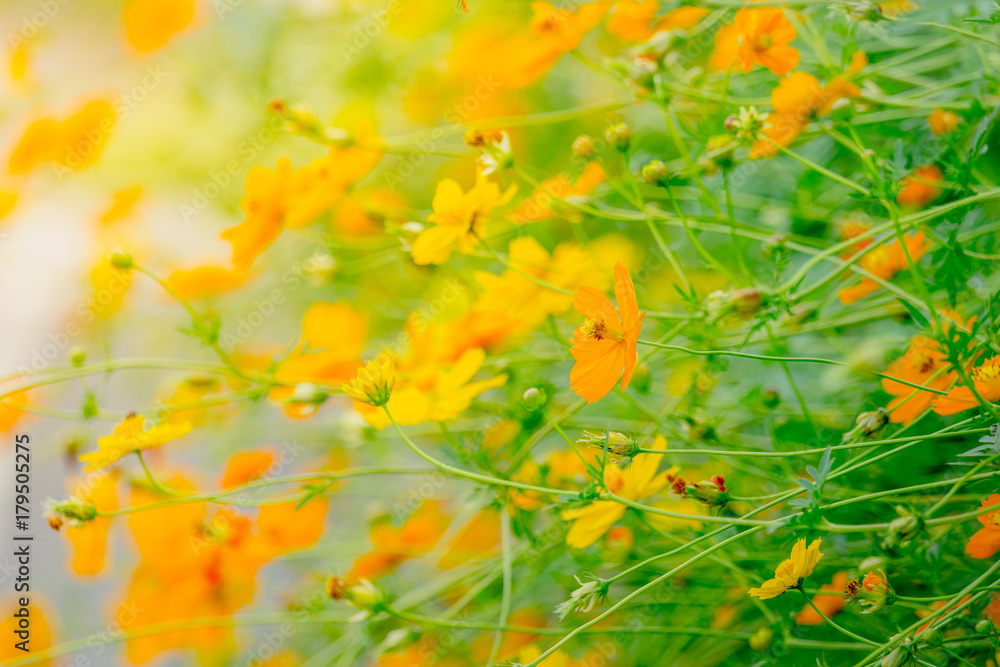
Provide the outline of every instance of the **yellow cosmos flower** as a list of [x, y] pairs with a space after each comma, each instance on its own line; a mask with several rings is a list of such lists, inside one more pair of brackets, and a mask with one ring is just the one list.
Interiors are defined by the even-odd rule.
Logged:
[[84, 472], [88, 472], [109, 466], [128, 454], [159, 446], [182, 436], [192, 430], [189, 422], [163, 424], [146, 431], [144, 417], [137, 415], [130, 415], [115, 427], [113, 434], [98, 439], [98, 451], [82, 455], [78, 458], [88, 464]]
[[470, 253], [485, 232], [486, 224], [494, 208], [509, 202], [516, 192], [516, 187], [512, 186], [502, 194], [498, 185], [480, 174], [473, 188], [466, 192], [452, 178], [439, 181], [433, 201], [433, 212], [427, 220], [436, 224], [422, 232], [415, 240], [411, 252], [413, 260], [417, 265], [440, 264], [448, 260], [455, 245], [464, 254]]
[[359, 369], [356, 377], [349, 382], [342, 385], [342, 391], [355, 400], [374, 406], [382, 406], [388, 402], [395, 382], [395, 368], [392, 356], [386, 352], [382, 352], [363, 368]]
[[749, 594], [760, 599], [770, 599], [782, 594], [791, 588], [798, 586], [801, 580], [810, 575], [817, 564], [824, 554], [819, 551], [822, 540], [818, 538], [806, 547], [806, 540], [802, 538], [795, 543], [792, 549], [790, 558], [782, 562], [775, 571], [775, 577], [765, 582], [761, 587], [750, 589]]
[[[676, 468], [656, 474], [663, 454], [642, 453], [636, 456], [629, 467], [623, 470], [616, 465], [607, 463], [604, 473], [604, 486], [612, 493], [627, 500], [634, 501], [651, 496], [666, 486], [668, 476], [677, 472]], [[562, 519], [574, 522], [567, 535], [567, 545], [576, 548], [585, 548], [595, 542], [623, 517], [626, 511], [626, 506], [620, 502], [608, 500], [600, 500], [580, 508], [567, 510], [561, 513]], [[658, 436], [650, 449], [666, 451], [666, 441], [663, 436]]]

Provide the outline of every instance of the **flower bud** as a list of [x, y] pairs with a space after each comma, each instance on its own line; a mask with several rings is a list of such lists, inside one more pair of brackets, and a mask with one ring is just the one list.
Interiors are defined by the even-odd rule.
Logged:
[[360, 402], [375, 406], [384, 406], [389, 400], [395, 381], [395, 371], [393, 357], [386, 352], [382, 352], [363, 368], [359, 369], [356, 378], [341, 386], [343, 391], [351, 397]]
[[618, 150], [623, 152], [627, 151], [630, 145], [631, 137], [631, 129], [626, 123], [619, 123], [609, 127], [605, 133], [606, 140]]
[[926, 645], [930, 647], [936, 647], [941, 645], [944, 638], [943, 633], [936, 627], [934, 628], [930, 628], [924, 631], [920, 636], [920, 640]]
[[670, 174], [665, 164], [659, 160], [654, 160], [642, 167], [641, 172], [642, 178], [647, 182], [653, 185], [660, 186], [664, 186], [669, 182]]
[[909, 662], [911, 655], [908, 648], [898, 647], [889, 652], [890, 653], [883, 657], [879, 664], [880, 667], [902, 667]]
[[533, 412], [541, 410], [546, 406], [548, 398], [546, 393], [543, 389], [532, 387], [527, 390], [523, 393], [522, 398], [525, 408]]
[[[46, 516], [51, 527], [56, 522], [56, 518], [70, 520], [71, 525], [79, 526], [94, 520], [97, 516], [97, 508], [90, 502], [74, 496], [62, 501], [57, 501], [53, 499], [49, 499], [46, 504]], [[60, 520], [59, 525], [62, 525]]]
[[378, 610], [382, 602], [382, 596], [372, 583], [366, 579], [361, 579], [356, 582], [333, 575], [325, 581], [325, 589], [328, 596], [335, 601], [345, 600], [367, 615]]
[[724, 483], [724, 477], [715, 474], [710, 481], [703, 481], [693, 485], [688, 485], [685, 490], [685, 495], [710, 507], [723, 507], [728, 503], [729, 495]]
[[980, 635], [985, 636], [992, 634], [994, 630], [994, 626], [992, 622], [988, 619], [982, 619], [977, 623], [975, 627], [975, 631]]
[[889, 423], [889, 415], [884, 409], [880, 408], [876, 410], [862, 413], [857, 417], [855, 424], [855, 431], [859, 431], [862, 436], [869, 437], [874, 435]]
[[637, 453], [638, 443], [635, 439], [626, 434], [612, 431], [604, 432], [598, 432], [584, 431], [580, 438], [577, 442], [590, 447], [606, 450], [611, 458], [621, 467], [627, 467]]
[[781, 402], [781, 398], [780, 394], [776, 388], [769, 386], [763, 389], [761, 393], [761, 400], [766, 408], [772, 410], [776, 408]]
[[766, 650], [771, 646], [774, 634], [772, 628], [766, 626], [761, 628], [750, 637], [748, 641], [750, 648], [755, 651], [761, 652]]
[[588, 135], [579, 135], [574, 141], [572, 145], [572, 152], [574, 156], [589, 160], [595, 156], [594, 140]]
[[744, 319], [749, 319], [760, 310], [764, 302], [764, 295], [758, 290], [754, 288], [743, 288], [733, 292], [730, 302], [738, 316]]
[[108, 259], [109, 263], [114, 267], [120, 269], [125, 270], [132, 269], [134, 262], [131, 254], [123, 249], [117, 248], [109, 252]]
[[924, 519], [908, 508], [903, 506], [896, 506], [898, 517], [889, 523], [888, 533], [883, 542], [883, 547], [888, 548], [899, 546], [904, 546], [918, 536], [924, 529]]
[[75, 345], [69, 352], [70, 363], [75, 367], [80, 367], [86, 362], [86, 351], [81, 347]]
[[893, 590], [886, 580], [884, 572], [880, 570], [877, 574], [869, 571], [862, 580], [854, 580], [848, 583], [846, 594], [849, 599], [858, 603], [863, 609], [861, 613], [866, 614], [875, 612], [892, 605], [895, 600], [895, 595]]

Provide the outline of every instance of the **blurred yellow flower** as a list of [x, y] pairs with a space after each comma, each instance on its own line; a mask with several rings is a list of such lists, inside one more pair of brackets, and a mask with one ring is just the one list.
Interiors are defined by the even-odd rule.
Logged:
[[[653, 495], [666, 486], [668, 476], [677, 472], [675, 468], [656, 474], [663, 454], [642, 453], [634, 457], [630, 465], [623, 470], [608, 460], [605, 464], [603, 482], [608, 491], [626, 500], [637, 501]], [[573, 522], [566, 539], [568, 546], [582, 549], [592, 544], [625, 515], [626, 505], [613, 500], [598, 500], [580, 508], [565, 510], [561, 513], [562, 519]], [[666, 439], [657, 435], [650, 449], [666, 451]]]
[[775, 571], [775, 577], [767, 581], [759, 588], [750, 588], [749, 595], [762, 599], [770, 599], [782, 594], [791, 588], [797, 587], [804, 578], [809, 576], [824, 554], [819, 551], [821, 544], [821, 539], [817, 538], [806, 547], [806, 538], [800, 538], [793, 547], [790, 558], [782, 562]]
[[[75, 573], [85, 576], [98, 575], [103, 569], [105, 564], [107, 537], [112, 519], [106, 516], [98, 516], [88, 522], [77, 525], [70, 524], [66, 530], [66, 534], [72, 545], [73, 551], [71, 566]], [[101, 475], [95, 484], [92, 478], [78, 482], [72, 494], [93, 505], [98, 512], [113, 512], [118, 509], [116, 486], [119, 472], [113, 471], [108, 474]]]
[[195, 0], [126, 0], [124, 15], [125, 34], [128, 42], [137, 52], [144, 53], [154, 51], [165, 45], [171, 38], [191, 24], [195, 14]]
[[183, 299], [198, 299], [211, 297], [236, 288], [244, 284], [247, 278], [247, 272], [216, 266], [203, 266], [191, 269], [175, 271], [166, 279], [166, 283], [170, 290]]
[[414, 242], [411, 253], [414, 262], [419, 265], [440, 264], [448, 260], [454, 247], [464, 254], [470, 253], [484, 235], [489, 218], [495, 208], [509, 202], [516, 192], [516, 187], [512, 186], [502, 195], [498, 185], [479, 173], [475, 186], [465, 193], [459, 184], [451, 179], [444, 179], [438, 183], [433, 202], [433, 213], [426, 218], [435, 225], [421, 232]]
[[100, 218], [100, 222], [106, 225], [123, 219], [129, 215], [140, 198], [143, 191], [142, 187], [137, 185], [114, 193], [112, 204]]
[[62, 121], [46, 118], [35, 121], [27, 129], [10, 157], [8, 170], [13, 174], [28, 173], [41, 163], [54, 162], [63, 167], [76, 170], [83, 169], [95, 163], [100, 156], [115, 124], [115, 111], [110, 103], [103, 101], [92, 101], [83, 106], [81, 110]]
[[[508, 376], [501, 375], [485, 380], [471, 381], [487, 359], [484, 350], [476, 348], [465, 351], [453, 364], [424, 363], [409, 367], [404, 373], [400, 373], [387, 406], [397, 423], [405, 425], [412, 425], [427, 421], [449, 422], [457, 419], [469, 406], [474, 398], [485, 391], [504, 385]], [[355, 403], [356, 408], [370, 425], [378, 429], [386, 428], [390, 423], [383, 410], [361, 403]]]
[[84, 472], [88, 472], [109, 466], [128, 454], [154, 448], [184, 435], [192, 429], [190, 423], [169, 423], [156, 426], [146, 431], [144, 417], [132, 414], [115, 427], [112, 435], [102, 437], [98, 439], [98, 451], [80, 455], [78, 459], [88, 464]]

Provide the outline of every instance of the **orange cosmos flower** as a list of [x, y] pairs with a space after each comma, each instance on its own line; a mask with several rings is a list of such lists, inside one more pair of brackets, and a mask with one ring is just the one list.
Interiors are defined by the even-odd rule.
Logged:
[[570, 375], [570, 388], [589, 403], [593, 403], [609, 392], [620, 377], [622, 391], [626, 389], [638, 360], [636, 348], [645, 312], [639, 312], [633, 282], [623, 263], [619, 261], [614, 267], [615, 281], [615, 294], [620, 313], [604, 293], [592, 287], [580, 287], [574, 295], [574, 306], [587, 320], [573, 332], [571, 353], [576, 361]]
[[[245, 271], [277, 238], [284, 228], [297, 228], [311, 223], [326, 211], [334, 209], [339, 224], [343, 217], [348, 228], [357, 224], [351, 221], [366, 214], [348, 192], [353, 185], [363, 179], [377, 164], [382, 157], [381, 149], [374, 147], [379, 141], [366, 130], [359, 132], [358, 145], [331, 149], [330, 154], [295, 171], [287, 158], [279, 159], [274, 170], [259, 165], [249, 171], [245, 184], [245, 196], [241, 204], [246, 216], [240, 224], [224, 231], [221, 236], [233, 245], [232, 265], [238, 271]], [[181, 214], [187, 220], [198, 212], [185, 209]]]
[[[823, 584], [812, 600], [813, 604], [822, 611], [827, 618], [832, 618], [844, 608], [846, 602], [845, 593], [849, 582], [849, 578], [846, 572], [837, 572], [833, 578], [831, 584]], [[797, 624], [810, 626], [821, 625], [826, 622], [811, 605], [807, 605], [794, 617]]]
[[[111, 517], [98, 516], [90, 521], [76, 525], [67, 525], [66, 534], [73, 547], [72, 568], [76, 574], [87, 576], [99, 574], [104, 566], [108, 531], [112, 521]], [[108, 474], [101, 474], [97, 482], [91, 485], [91, 480], [81, 480], [73, 491], [73, 495], [93, 505], [98, 512], [107, 513], [118, 509], [116, 486], [119, 472], [114, 471]]]
[[143, 53], [155, 51], [164, 45], [176, 34], [189, 26], [194, 18], [195, 8], [195, 0], [126, 0], [124, 18], [126, 37], [129, 43], [136, 51]]
[[[899, 272], [909, 267], [906, 255], [896, 239], [866, 253], [860, 260], [860, 266], [876, 277], [884, 281], [890, 280]], [[843, 305], [849, 305], [879, 290], [882, 285], [864, 275], [859, 284], [839, 291], [838, 295]], [[905, 236], [906, 249], [915, 263], [931, 248], [922, 231]]]
[[[960, 607], [966, 603], [971, 598], [971, 594], [966, 594], [961, 599], [956, 602], [943, 600], [934, 602], [930, 604], [930, 610], [922, 609], [916, 610], [915, 613], [919, 618], [926, 618], [936, 611], [945, 608], [955, 608]], [[918, 627], [916, 633], [921, 633], [926, 629], [932, 625], [932, 622], [927, 622]], [[968, 607], [960, 613], [964, 615], [969, 613]], [[941, 619], [940, 615], [933, 623], [938, 623]]]
[[433, 202], [433, 212], [427, 220], [436, 224], [423, 231], [414, 241], [411, 253], [414, 262], [419, 265], [441, 264], [448, 260], [455, 245], [464, 254], [470, 253], [484, 235], [486, 225], [493, 209], [508, 202], [517, 191], [513, 185], [502, 195], [498, 185], [480, 173], [473, 188], [466, 192], [453, 179], [444, 179], [438, 183]]
[[77, 170], [85, 168], [95, 163], [101, 154], [114, 126], [116, 116], [113, 106], [105, 101], [92, 101], [83, 106], [79, 111], [62, 121], [46, 118], [35, 121], [28, 127], [9, 159], [9, 171], [13, 174], [26, 174], [43, 162], [54, 162], [62, 167]]
[[191, 269], [174, 271], [167, 279], [166, 283], [170, 290], [182, 298], [188, 300], [212, 297], [240, 286], [246, 281], [247, 273], [224, 267], [214, 266], [203, 266]]
[[370, 536], [373, 546], [372, 551], [357, 558], [346, 577], [352, 580], [366, 579], [374, 580], [395, 570], [401, 563], [430, 551], [442, 537], [449, 524], [449, 518], [444, 514], [440, 502], [430, 501], [422, 504], [413, 512], [399, 528], [392, 526], [388, 517], [378, 518], [371, 526]]
[[[935, 340], [922, 335], [912, 337], [909, 347], [904, 355], [890, 362], [885, 371], [887, 375], [938, 390], [945, 390], [955, 380], [955, 372], [946, 370], [951, 367], [946, 355]], [[910, 424], [929, 407], [939, 394], [921, 390], [887, 378], [882, 378], [882, 386], [885, 391], [895, 397], [887, 406], [890, 416], [892, 423]]]
[[[841, 241], [847, 241], [855, 238], [869, 231], [870, 227], [867, 223], [849, 219], [842, 222], [840, 226], [839, 236]], [[850, 249], [840, 254], [841, 259], [848, 259], [858, 252], [868, 247], [873, 241], [869, 236], [856, 242], [852, 245]]]
[[604, 169], [595, 162], [589, 162], [574, 183], [563, 173], [544, 181], [525, 199], [507, 216], [511, 221], [520, 224], [545, 220], [557, 216], [552, 204], [556, 201], [566, 201], [572, 198], [582, 198], [587, 196], [599, 185], [604, 182], [606, 175]]
[[541, 0], [532, 3], [533, 16], [530, 22], [531, 37], [523, 44], [515, 45], [502, 56], [509, 59], [511, 69], [506, 79], [507, 84], [514, 88], [523, 87], [538, 79], [550, 70], [562, 56], [576, 49], [582, 40], [603, 18], [609, 7], [607, 2], [591, 2], [582, 4], [575, 12], [554, 6], [548, 2]]
[[850, 79], [862, 69], [868, 61], [863, 52], [857, 51], [852, 55], [852, 62], [844, 75], [836, 76], [824, 87], [814, 75], [804, 72], [794, 72], [787, 78], [782, 80], [772, 92], [771, 99], [774, 112], [768, 116], [768, 125], [764, 133], [766, 139], [759, 140], [752, 148], [749, 155], [751, 159], [774, 156], [778, 151], [776, 145], [787, 147], [804, 131], [812, 120], [830, 114], [840, 100], [857, 97], [861, 91]]
[[983, 559], [993, 556], [1000, 548], [1000, 494], [992, 494], [982, 501], [981, 509], [996, 507], [997, 509], [991, 512], [979, 515], [977, 519], [984, 526], [971, 537], [966, 547], [966, 553], [974, 558]]
[[952, 132], [958, 127], [961, 119], [956, 113], [938, 108], [931, 113], [928, 118], [929, 125], [933, 133], [937, 136], [943, 136]]
[[737, 11], [732, 27], [724, 27], [716, 34], [716, 51], [712, 57], [711, 64], [714, 69], [726, 69], [738, 65], [746, 74], [759, 64], [779, 76], [784, 76], [797, 66], [800, 56], [798, 50], [789, 45], [796, 38], [796, 30], [780, 8], [765, 7], [761, 8], [747, 8]]
[[924, 208], [938, 199], [943, 194], [943, 174], [940, 168], [934, 164], [928, 164], [916, 168], [908, 175], [903, 178], [900, 183], [900, 190], [897, 196], [897, 203], [903, 206], [913, 208]]
[[614, 11], [605, 24], [607, 31], [625, 41], [634, 42], [643, 42], [649, 39], [657, 32], [672, 30], [690, 30], [709, 14], [709, 10], [691, 6], [685, 6], [669, 11], [657, 20], [657, 14], [661, 5], [657, 0], [643, 0], [636, 2], [619, 2]]
[[[1000, 356], [994, 356], [972, 371], [971, 378], [976, 391], [984, 400], [991, 402], [1000, 400]], [[935, 413], [942, 415], [950, 415], [980, 406], [978, 399], [969, 387], [962, 385], [950, 389], [947, 395], [937, 397], [933, 403]]]

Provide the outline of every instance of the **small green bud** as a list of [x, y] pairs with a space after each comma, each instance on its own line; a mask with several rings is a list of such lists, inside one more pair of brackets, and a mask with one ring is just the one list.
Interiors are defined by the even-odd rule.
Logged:
[[629, 149], [631, 138], [631, 129], [627, 124], [622, 123], [610, 126], [606, 131], [605, 136], [606, 140], [618, 150], [623, 152]]
[[920, 638], [927, 646], [934, 647], [940, 646], [943, 641], [943, 633], [937, 628], [931, 628], [922, 633]]
[[81, 347], [77, 346], [70, 349], [69, 354], [70, 363], [75, 367], [80, 367], [86, 362], [86, 351]]
[[113, 267], [124, 270], [127, 270], [132, 268], [134, 264], [132, 255], [124, 249], [116, 248], [108, 255], [108, 261]]
[[772, 410], [776, 408], [781, 402], [781, 398], [780, 394], [776, 388], [768, 386], [763, 389], [761, 395], [761, 400], [766, 408]]
[[665, 164], [659, 160], [654, 160], [642, 167], [641, 174], [643, 179], [652, 185], [663, 186], [669, 182], [670, 174]]
[[769, 627], [762, 627], [748, 639], [749, 647], [755, 651], [761, 652], [767, 650], [771, 645], [773, 638], [773, 630]]
[[574, 141], [572, 145], [572, 152], [574, 156], [590, 160], [595, 156], [594, 140], [588, 135], [579, 135]]
[[548, 398], [546, 393], [543, 389], [532, 387], [525, 391], [522, 396], [525, 408], [530, 411], [534, 412], [544, 409]]
[[976, 632], [981, 635], [986, 636], [990, 635], [994, 631], [994, 627], [992, 622], [987, 619], [983, 619], [978, 622], [975, 627]]

